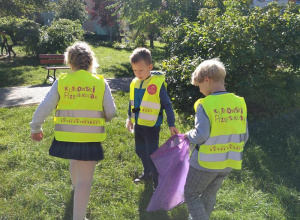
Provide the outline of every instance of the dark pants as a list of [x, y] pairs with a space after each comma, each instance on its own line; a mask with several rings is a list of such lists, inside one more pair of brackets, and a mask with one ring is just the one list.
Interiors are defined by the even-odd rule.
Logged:
[[6, 55], [8, 52], [8, 50], [5, 44], [6, 43], [1, 43], [1, 55], [3, 55], [3, 51], [4, 47], [6, 51]]
[[153, 162], [150, 157], [150, 155], [158, 149], [159, 142], [159, 138], [160, 126], [156, 127], [152, 127], [142, 126], [135, 124], [134, 133], [135, 131], [135, 147], [136, 153], [140, 158], [143, 164], [144, 172], [145, 173], [147, 173], [152, 172], [153, 176], [153, 182], [155, 188], [158, 184], [158, 173], [156, 168]]
[[11, 56], [11, 52], [15, 55], [17, 54], [13, 51], [12, 47], [14, 47], [12, 45], [8, 45], [8, 49], [9, 57]]

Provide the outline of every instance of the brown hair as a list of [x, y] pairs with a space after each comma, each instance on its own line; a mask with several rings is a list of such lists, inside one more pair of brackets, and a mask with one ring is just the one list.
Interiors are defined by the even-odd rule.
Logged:
[[144, 61], [147, 65], [152, 64], [151, 51], [146, 48], [139, 47], [141, 48], [136, 48], [132, 53], [130, 56], [130, 63], [133, 64], [131, 63], [136, 63], [140, 61]]
[[94, 52], [93, 52], [88, 44], [84, 42], [77, 42], [70, 46], [68, 47], [65, 53], [65, 63], [69, 65], [71, 64], [73, 67], [75, 71], [80, 70], [85, 70], [94, 73], [96, 73], [96, 68], [100, 66], [99, 65], [95, 57]]
[[204, 81], [204, 77], [206, 76], [216, 82], [222, 82], [224, 85], [225, 80], [226, 72], [224, 64], [217, 58], [213, 58], [215, 59], [206, 60], [201, 63], [196, 69], [193, 73], [191, 79], [191, 83], [194, 85], [198, 85], [198, 83], [200, 83]]

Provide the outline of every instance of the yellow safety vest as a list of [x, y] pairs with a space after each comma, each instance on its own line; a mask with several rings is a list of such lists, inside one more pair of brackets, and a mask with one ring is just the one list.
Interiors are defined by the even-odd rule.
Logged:
[[247, 108], [244, 99], [231, 93], [228, 93], [220, 95], [210, 95], [197, 101], [194, 106], [196, 112], [199, 103], [200, 105], [201, 103], [209, 119], [211, 127], [210, 136], [199, 148], [198, 161], [201, 166], [208, 169], [224, 169], [226, 168], [241, 169], [243, 151], [246, 132], [246, 128]]
[[[162, 84], [165, 83], [165, 75], [152, 75], [150, 79], [149, 83], [145, 91], [139, 110], [139, 115], [137, 124], [152, 127], [156, 124], [161, 107], [160, 100], [160, 92]], [[135, 118], [135, 113], [133, 112], [134, 106], [134, 92], [135, 88], [139, 88], [141, 82], [138, 78], [134, 78], [130, 85], [130, 92], [131, 114], [131, 119], [132, 123], [136, 123]]]
[[13, 46], [13, 42], [10, 36], [8, 35], [5, 36], [5, 37], [7, 40], [7, 44], [11, 46], [12, 44]]
[[80, 70], [73, 73], [65, 74], [60, 74], [58, 81], [58, 92], [60, 96], [60, 99], [58, 103], [56, 113], [54, 118], [55, 128], [55, 136], [56, 140], [70, 142], [99, 142], [104, 141], [106, 137], [105, 128], [105, 121], [103, 109], [103, 100], [105, 89], [105, 83], [102, 76], [92, 74], [84, 70]]

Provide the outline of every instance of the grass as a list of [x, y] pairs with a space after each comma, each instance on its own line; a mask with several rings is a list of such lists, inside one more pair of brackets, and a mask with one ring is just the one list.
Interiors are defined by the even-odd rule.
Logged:
[[[40, 144], [29, 140], [30, 130], [28, 123], [30, 122], [36, 106], [24, 106], [26, 107], [0, 108], [0, 143], [0, 219], [71, 219], [72, 205], [71, 185], [68, 169], [68, 161], [48, 156], [48, 150], [53, 138], [53, 118], [49, 116], [43, 127], [45, 132], [45, 138]], [[246, 219], [299, 219], [300, 213], [300, 204], [299, 167], [291, 168], [292, 156], [288, 161], [286, 157], [281, 159], [265, 148], [267, 143], [258, 143], [261, 139], [251, 136], [245, 152], [244, 167], [242, 171], [235, 171], [227, 178], [218, 194], [216, 207], [211, 219]], [[90, 201], [87, 213], [89, 219], [125, 219], [162, 220], [167, 219], [186, 220], [188, 215], [185, 203], [168, 212], [162, 211], [150, 213], [145, 211], [151, 196], [152, 183], [134, 185], [133, 180], [142, 170], [142, 166], [134, 151], [134, 135], [126, 131], [125, 127], [128, 93], [119, 92], [113, 93], [118, 111], [114, 119], [107, 126], [108, 136], [103, 145], [106, 159], [98, 163], [95, 173]], [[177, 123], [181, 132], [187, 131], [191, 127], [177, 114]], [[161, 144], [170, 136], [165, 122], [161, 132]], [[299, 128], [295, 125], [287, 129], [293, 131], [288, 138], [280, 137], [286, 140], [299, 133]], [[289, 149], [295, 144], [299, 144], [299, 134], [293, 142], [286, 142], [285, 148]], [[299, 118], [300, 114], [295, 112], [293, 117]], [[261, 126], [265, 126], [263, 122], [258, 122]], [[299, 151], [294, 153], [299, 156]], [[277, 131], [274, 129], [269, 132]]]
[[[217, 196], [217, 203], [210, 219], [217, 220], [234, 219], [239, 220], [259, 219], [285, 220], [300, 220], [300, 131], [299, 124], [300, 112], [295, 110], [272, 118], [259, 119], [249, 122], [250, 137], [245, 150], [242, 171], [233, 171], [225, 181]], [[72, 195], [70, 186], [69, 165], [67, 160], [48, 156], [48, 150], [53, 138], [53, 114], [46, 120], [43, 126], [45, 137], [43, 141], [39, 143], [31, 141], [29, 123], [37, 105], [11, 108], [0, 108], [0, 218], [4, 220], [30, 219], [53, 220], [59, 219], [70, 220], [72, 215]], [[90, 220], [106, 219], [175, 220], [188, 220], [187, 206], [183, 204], [168, 212], [162, 211], [150, 213], [145, 211], [151, 197], [152, 189], [151, 182], [135, 185], [132, 180], [142, 171], [142, 164], [134, 151], [134, 135], [126, 131], [125, 124], [129, 94], [124, 92], [117, 92], [113, 94], [117, 108], [117, 114], [107, 126], [107, 138], [103, 144], [105, 159], [97, 164], [87, 215]], [[36, 75], [40, 68], [38, 61], [33, 58], [20, 57], [10, 62], [0, 60], [0, 83], [1, 87], [42, 83], [45, 73], [44, 69], [40, 74], [40, 80]], [[117, 60], [125, 60], [116, 65], [116, 69], [122, 69], [121, 65], [127, 62], [129, 51], [117, 50], [101, 46], [93, 45], [98, 59], [101, 53], [108, 54], [113, 51], [120, 56]], [[182, 134], [191, 128], [191, 124], [183, 118], [182, 114], [176, 114], [176, 123]], [[165, 122], [161, 129], [160, 144], [166, 141], [170, 135]], [[6, 70], [13, 76], [4, 77]], [[160, 55], [160, 47], [155, 52]]]

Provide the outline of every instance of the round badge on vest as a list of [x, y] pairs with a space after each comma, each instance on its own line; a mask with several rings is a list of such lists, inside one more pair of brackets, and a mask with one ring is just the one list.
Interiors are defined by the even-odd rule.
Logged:
[[152, 84], [147, 87], [147, 91], [150, 95], [154, 95], [157, 91], [157, 86], [154, 84]]

